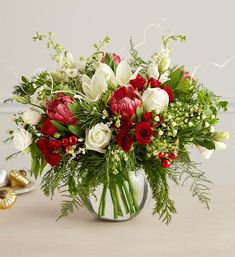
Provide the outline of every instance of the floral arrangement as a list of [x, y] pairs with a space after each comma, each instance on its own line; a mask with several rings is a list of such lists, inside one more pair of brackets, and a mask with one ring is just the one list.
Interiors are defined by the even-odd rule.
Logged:
[[15, 115], [15, 122], [19, 128], [15, 131], [10, 130], [10, 135], [7, 141], [13, 140], [18, 152], [9, 157], [22, 153], [30, 153], [32, 160], [31, 172], [35, 177], [42, 176], [41, 186], [45, 194], [52, 196], [57, 189], [68, 197], [62, 204], [61, 216], [65, 216], [75, 208], [86, 205], [88, 197], [93, 194], [99, 185], [103, 185], [103, 189], [98, 216], [103, 217], [105, 210], [105, 196], [108, 190], [112, 198], [114, 217], [116, 219], [123, 214], [120, 208], [120, 196], [125, 204], [126, 212], [134, 215], [139, 212], [130, 179], [131, 172], [143, 169], [149, 183], [155, 203], [153, 214], [158, 214], [161, 219], [168, 224], [171, 220], [172, 214], [176, 212], [174, 201], [170, 198], [168, 181], [172, 180], [177, 184], [184, 183], [187, 179], [192, 181], [191, 192], [209, 209], [208, 180], [205, 175], [189, 157], [190, 147], [197, 147], [203, 157], [208, 158], [215, 149], [225, 148], [224, 142], [229, 136], [227, 132], [215, 132], [215, 125], [218, 121], [218, 111], [227, 109], [227, 102], [222, 100], [211, 91], [205, 88], [181, 66], [170, 67], [171, 60], [170, 56], [171, 52], [170, 41], [185, 41], [185, 36], [163, 36], [161, 49], [152, 55], [149, 60], [145, 60], [140, 57], [131, 39], [130, 46], [130, 58], [126, 61], [114, 53], [104, 53], [103, 48], [111, 41], [108, 37], [94, 45], [96, 51], [90, 58], [81, 57], [76, 63], [70, 52], [66, 51], [61, 44], [54, 42], [52, 33], [42, 35], [37, 33], [33, 39], [36, 41], [47, 40], [47, 47], [53, 51], [51, 58], [58, 63], [58, 68], [54, 72], [42, 70], [32, 77], [22, 77], [22, 82], [14, 87], [12, 100], [27, 105], [31, 108]]

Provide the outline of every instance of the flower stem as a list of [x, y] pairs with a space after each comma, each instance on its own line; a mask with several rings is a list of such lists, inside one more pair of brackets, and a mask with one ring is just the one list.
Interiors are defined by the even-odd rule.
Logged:
[[98, 214], [99, 217], [104, 216], [105, 212], [106, 197], [107, 187], [105, 184], [103, 187], [103, 189], [99, 205]]
[[133, 204], [136, 212], [140, 211], [139, 210], [138, 197], [138, 196], [136, 191], [133, 185], [131, 175], [129, 171], [128, 174], [128, 182], [131, 195], [133, 200]]
[[118, 209], [117, 200], [115, 196], [115, 192], [114, 188], [110, 185], [110, 193], [113, 204], [113, 209], [114, 219], [117, 219], [118, 217]]
[[122, 201], [126, 214], [129, 214], [130, 212], [130, 211], [127, 200], [125, 194], [124, 187], [119, 181], [118, 186], [119, 191]]

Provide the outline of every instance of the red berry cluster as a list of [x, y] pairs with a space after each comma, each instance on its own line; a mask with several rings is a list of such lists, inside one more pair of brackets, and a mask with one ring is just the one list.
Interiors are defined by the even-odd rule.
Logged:
[[61, 143], [64, 148], [65, 152], [68, 153], [69, 153], [70, 147], [77, 144], [78, 140], [78, 137], [74, 135], [71, 135], [73, 136], [63, 138], [61, 139]]
[[178, 152], [176, 151], [174, 151], [169, 153], [163, 152], [161, 152], [156, 156], [161, 159], [162, 163], [161, 163], [163, 168], [169, 168], [171, 165], [172, 161], [176, 159], [178, 156]]

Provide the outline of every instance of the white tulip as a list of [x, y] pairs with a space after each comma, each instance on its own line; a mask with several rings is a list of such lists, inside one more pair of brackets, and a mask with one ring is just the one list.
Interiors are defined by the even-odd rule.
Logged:
[[99, 123], [97, 124], [89, 130], [86, 131], [86, 135], [85, 144], [87, 149], [95, 151], [102, 153], [106, 153], [106, 149], [105, 149], [109, 144], [111, 137], [112, 134], [110, 129], [106, 124], [102, 123]]
[[222, 142], [229, 139], [230, 136], [228, 132], [216, 132], [216, 133], [213, 139], [216, 141]]
[[159, 64], [158, 68], [160, 73], [162, 74], [166, 72], [170, 65], [171, 61], [171, 59], [167, 57], [163, 57], [165, 58], [162, 58]]
[[99, 100], [101, 96], [102, 93], [106, 91], [107, 87], [107, 84], [104, 73], [100, 70], [98, 69], [95, 73], [91, 80], [87, 75], [84, 74], [82, 77], [82, 87], [88, 101], [95, 102]]
[[168, 106], [169, 102], [169, 97], [167, 93], [163, 90], [160, 88], [147, 88], [144, 92], [142, 96], [142, 99], [145, 110], [149, 112], [151, 111], [155, 111], [159, 114], [160, 113]]
[[215, 150], [223, 150], [227, 148], [226, 144], [222, 142], [216, 141], [214, 141], [215, 146]]
[[32, 141], [32, 134], [27, 131], [23, 128], [16, 129], [18, 130], [14, 132], [13, 138], [13, 142], [15, 146], [16, 149], [20, 151], [24, 151], [25, 150], [31, 145]]
[[212, 149], [210, 150], [202, 146], [200, 146], [198, 145], [197, 147], [202, 158], [207, 159], [209, 159], [214, 151], [214, 149]]
[[31, 110], [27, 110], [22, 114], [22, 118], [25, 124], [33, 125], [37, 125], [40, 122], [41, 118], [41, 114], [39, 112]]

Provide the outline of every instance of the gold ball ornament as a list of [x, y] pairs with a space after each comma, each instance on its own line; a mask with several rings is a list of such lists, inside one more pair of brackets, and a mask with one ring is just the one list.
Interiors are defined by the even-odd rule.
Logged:
[[16, 195], [14, 191], [9, 188], [5, 187], [1, 188], [0, 189], [0, 209], [7, 209], [14, 205], [16, 201]]
[[26, 172], [23, 170], [12, 170], [9, 174], [9, 175], [11, 182], [11, 186], [15, 188], [18, 187], [24, 187], [28, 185], [29, 184], [29, 180], [27, 178]]

